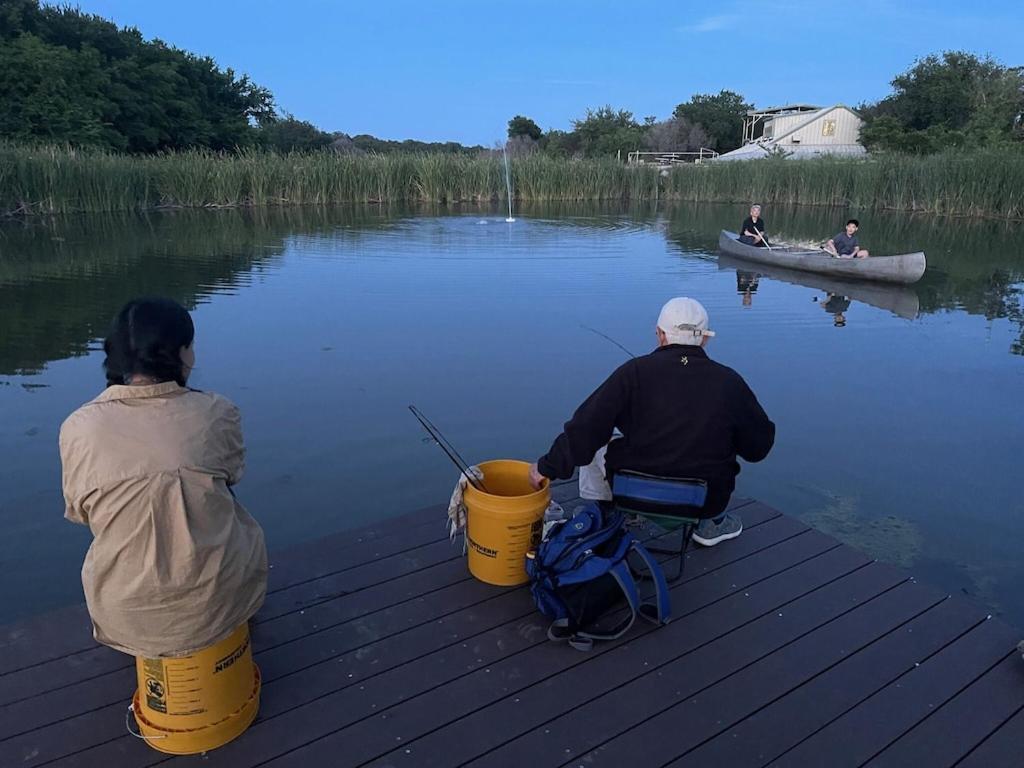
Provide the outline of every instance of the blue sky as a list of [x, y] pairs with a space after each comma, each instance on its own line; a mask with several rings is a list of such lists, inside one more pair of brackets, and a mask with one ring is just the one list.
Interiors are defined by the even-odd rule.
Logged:
[[885, 96], [893, 75], [906, 69], [916, 57], [950, 48], [990, 54], [1007, 64], [1024, 65], [1024, 4], [1019, 0], [961, 2], [786, 0], [728, 0], [720, 3], [556, 0], [478, 3], [459, 0], [357, 3], [328, 0], [173, 0], [80, 0], [80, 7], [190, 51], [209, 55], [271, 89], [280, 108], [323, 128], [395, 139], [452, 140], [489, 145], [502, 138], [508, 118], [525, 113], [545, 128], [565, 128], [588, 108], [607, 104], [662, 118], [694, 92], [738, 91], [759, 107], [791, 102], [855, 104]]

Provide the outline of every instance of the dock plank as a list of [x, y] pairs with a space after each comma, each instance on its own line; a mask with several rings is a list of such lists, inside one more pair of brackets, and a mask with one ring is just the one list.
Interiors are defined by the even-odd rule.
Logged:
[[[737, 631], [758, 612], [772, 611], [836, 569], [843, 573], [859, 565], [830, 549], [822, 553], [812, 535], [798, 538], [803, 551], [797, 554], [797, 540], [768, 550], [779, 555], [782, 570], [753, 585], [737, 583], [736, 589], [710, 605], [697, 606], [657, 632], [666, 632], [657, 647], [638, 654], [643, 634], [594, 654], [566, 660], [564, 650], [552, 645], [542, 646], [532, 659], [517, 659], [490, 668], [489, 672], [436, 691], [423, 702], [410, 702], [399, 712], [388, 713], [391, 724], [403, 737], [404, 749], [381, 755], [376, 764], [430, 766], [449, 761], [468, 762], [501, 746], [501, 758], [514, 762], [522, 753], [508, 742], [536, 725], [584, 705], [598, 693], [612, 690], [626, 680], [655, 669], [664, 655], [683, 654], [720, 642], [730, 632]], [[368, 722], [352, 733], [369, 742], [373, 730], [380, 731], [380, 723]], [[798, 566], [820, 556], [831, 563], [815, 565], [815, 576], [808, 582], [808, 569]], [[331, 742], [346, 738], [343, 731], [308, 754], [323, 755]], [[281, 765], [295, 765], [304, 753], [297, 753], [290, 761], [281, 761]], [[791, 557], [807, 557], [795, 567]], [[451, 738], [455, 731], [462, 735], [456, 742]], [[462, 719], [454, 722], [450, 715], [459, 714]], [[495, 755], [487, 755], [482, 762], [492, 761]], [[448, 715], [438, 723], [437, 713]]]
[[[417, 667], [418, 673], [399, 676], [398, 680], [415, 681], [435, 670], [446, 671], [480, 663], [486, 650], [492, 659], [501, 658], [520, 637], [535, 644], [545, 642], [546, 622], [537, 614], [526, 589], [501, 589], [470, 580], [464, 587], [491, 595], [488, 599], [468, 609], [431, 617], [420, 625], [374, 639], [364, 636], [362, 645], [338, 646], [338, 638], [329, 632], [310, 641], [301, 652], [281, 653], [257, 651], [256, 658], [267, 678], [259, 717], [244, 739], [211, 754], [208, 760], [230, 759], [235, 750], [253, 749], [255, 754], [245, 759], [255, 759], [266, 750], [257, 734], [266, 733], [270, 748], [338, 721], [340, 714], [371, 700], [358, 687], [371, 678], [410, 662], [430, 659]], [[67, 765], [108, 765], [133, 752], [142, 760], [138, 742], [127, 737], [112, 741], [112, 713], [121, 705], [114, 705], [107, 711], [91, 712], [29, 736], [41, 756], [60, 751], [75, 757]], [[711, 569], [711, 563], [728, 563], [758, 544], [759, 537], [751, 535], [743, 548], [699, 550], [691, 553], [693, 578]], [[763, 505], [753, 504], [740, 508], [754, 525], [750, 533], [759, 530], [758, 522], [785, 521], [775, 536], [790, 536], [795, 531], [807, 531], [806, 526]], [[265, 724], [280, 714], [288, 715], [264, 730]], [[444, 658], [431, 657], [435, 652], [453, 647]], [[277, 670], [267, 663], [271, 657], [283, 666]], [[50, 740], [64, 746], [48, 747]], [[351, 624], [342, 629], [351, 634]], [[56, 731], [61, 738], [49, 739]], [[69, 742], [77, 748], [70, 751]]]
[[1021, 708], [1003, 723], [978, 746], [956, 764], [958, 768], [1020, 768], [1022, 747], [1024, 743], [1024, 703]]
[[[450, 721], [484, 706], [496, 697], [507, 696], [572, 665], [587, 660], [591, 655], [575, 654], [578, 658], [566, 658], [566, 647], [553, 644], [546, 639], [547, 622], [533, 612], [525, 617], [529, 624], [512, 627], [507, 637], [500, 639], [492, 654], [479, 647], [466, 649], [462, 666], [467, 673], [456, 679], [452, 689], [435, 686], [419, 697], [405, 685], [400, 699], [392, 695], [385, 699], [402, 705], [376, 715], [372, 710], [364, 713], [374, 719], [362, 723], [351, 733], [341, 730], [307, 756], [304, 752], [298, 759], [316, 759], [342, 741], [366, 760], [376, 757], [371, 750], [380, 740], [374, 736], [383, 721], [387, 722], [386, 732], [410, 741], [425, 729], [437, 726], [437, 719]], [[792, 527], [773, 526], [771, 521], [752, 530], [750, 545], [765, 544], [759, 557], [737, 552], [730, 563], [720, 563], [729, 575], [720, 575], [719, 569], [711, 569], [688, 577], [673, 590], [678, 618], [667, 626], [682, 634], [697, 621], [689, 618], [717, 604], [724, 598], [750, 588], [752, 583], [784, 570], [835, 545], [829, 540]], [[461, 745], [448, 745], [443, 754], [454, 760]], [[478, 735], [473, 728], [466, 728], [461, 739], [471, 739]], [[394, 682], [386, 679], [380, 692], [386, 695]], [[430, 749], [416, 752], [424, 760], [429, 760]], [[642, 625], [631, 638], [642, 636], [648, 628]], [[729, 618], [735, 622], [746, 613], [738, 612]], [[406, 671], [405, 680], [419, 678]], [[777, 545], [780, 535], [789, 546]], [[763, 532], [763, 538], [755, 539], [754, 531]], [[427, 668], [436, 660], [424, 659]], [[394, 745], [391, 741], [384, 746], [385, 751]], [[447, 682], [433, 677], [432, 683]]]
[[[1020, 696], [1024, 686], [1024, 662], [1015, 651], [932, 714], [920, 725], [909, 732], [871, 759], [871, 765], [880, 768], [896, 768], [915, 762], [937, 768], [954, 765], [982, 742], [1021, 706]], [[1024, 764], [1024, 731], [1018, 745], [1018, 759]]]
[[[436, 506], [273, 553], [268, 600], [253, 622], [253, 644], [264, 682], [259, 717], [243, 737], [201, 758], [206, 768], [311, 766], [586, 765], [866, 765], [1017, 766], [1024, 732], [1024, 664], [1013, 651], [1018, 633], [961, 598], [949, 598], [761, 503], [736, 498], [730, 508], [745, 520], [743, 536], [714, 548], [693, 547], [686, 557], [686, 576], [672, 588], [674, 619], [666, 627], [635, 626], [625, 638], [580, 653], [546, 639], [547, 621], [537, 613], [526, 588], [496, 588], [471, 579], [458, 543], [449, 543], [443, 507]], [[125, 733], [125, 710], [135, 683], [131, 659], [91, 642], [85, 607], [77, 606], [0, 629], [0, 765], [139, 768], [195, 764], [197, 759], [165, 756]], [[572, 506], [577, 492], [574, 480], [553, 488], [553, 498]]]
[[729, 727], [714, 729], [701, 735], [704, 740], [692, 749], [683, 751], [671, 765], [675, 768], [697, 768], [710, 765], [763, 766], [934, 654], [961, 635], [978, 626], [986, 618], [982, 610], [963, 601], [947, 599], [866, 648], [849, 656], [837, 665]]
[[[650, 704], [614, 730], [600, 734], [603, 744], [588, 752], [575, 751], [574, 756], [590, 765], [619, 765], [627, 753], [643, 765], [663, 765], [836, 664], [937, 605], [943, 596], [916, 589], [910, 582], [903, 582], [856, 602], [846, 602], [843, 612], [828, 616], [796, 637], [786, 636], [784, 645], [761, 647], [769, 653], [748, 661], [738, 671], [711, 656], [686, 661], [677, 668], [689, 671], [688, 688], [673, 696], [657, 690], [666, 688], [670, 680], [639, 681], [630, 685], [654, 694]], [[673, 723], [685, 723], [685, 732], [677, 732], [673, 739], [657, 738]], [[793, 606], [770, 622], [774, 630], [800, 607]], [[725, 659], [732, 659], [727, 646]]]
[[[831, 638], [845, 632], [854, 640], [870, 636], [927, 608], [935, 598], [906, 587], [906, 575], [874, 563], [846, 574], [836, 582], [818, 586], [797, 600], [771, 610], [750, 625], [716, 643], [654, 667], [555, 720], [549, 721], [501, 749], [503, 757], [529, 754], [558, 755], [552, 766], [571, 761], [594, 765], [659, 765], [677, 756], [682, 749], [700, 739], [722, 719], [756, 705], [777, 689], [779, 674], [741, 674], [757, 662], [758, 671], [783, 657], [778, 666], [791, 675], [806, 674], [841, 652], [840, 647], [801, 641], [821, 630]], [[483, 765], [495, 756], [486, 755], [470, 765]], [[794, 668], [791, 657], [799, 656], [801, 663]], [[663, 733], [673, 733], [673, 739], [662, 739]], [[736, 690], [743, 690], [743, 696], [736, 701]], [[632, 702], [628, 708], [621, 707], [623, 701]]]
[[932, 712], [1009, 655], [1014, 643], [1015, 634], [1006, 625], [990, 620], [984, 622], [971, 632], [962, 636], [925, 662], [829, 724], [771, 763], [774, 767], [819, 765], [824, 761], [836, 768], [861, 765], [927, 718]]

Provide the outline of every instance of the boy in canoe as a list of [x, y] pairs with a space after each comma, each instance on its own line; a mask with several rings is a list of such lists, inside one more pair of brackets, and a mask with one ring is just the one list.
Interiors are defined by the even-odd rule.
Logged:
[[761, 206], [757, 204], [753, 204], [750, 208], [750, 215], [743, 222], [741, 226], [739, 241], [745, 244], [758, 247], [766, 247], [765, 235], [766, 231], [766, 223], [761, 217]]
[[856, 234], [859, 228], [859, 220], [851, 219], [846, 223], [845, 231], [839, 233], [827, 242], [823, 249], [835, 258], [865, 258], [869, 256], [868, 251], [859, 247], [858, 240]]

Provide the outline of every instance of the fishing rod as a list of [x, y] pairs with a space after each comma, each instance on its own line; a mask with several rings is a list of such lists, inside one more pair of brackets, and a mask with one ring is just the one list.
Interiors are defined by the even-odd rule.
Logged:
[[435, 442], [439, 445], [448, 457], [458, 468], [462, 474], [475, 489], [489, 494], [482, 480], [475, 477], [469, 470], [469, 465], [445, 437], [440, 432], [415, 406], [410, 404], [408, 408]]
[[632, 352], [614, 339], [600, 331], [587, 325], [581, 324], [581, 327], [596, 334], [610, 342], [619, 348], [632, 358], [637, 357]]

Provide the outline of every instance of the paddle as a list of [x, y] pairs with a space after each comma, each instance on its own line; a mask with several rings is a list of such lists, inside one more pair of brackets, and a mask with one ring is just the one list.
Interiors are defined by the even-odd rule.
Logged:
[[771, 251], [772, 249], [763, 231], [758, 230], [755, 225], [754, 229], [757, 234], [761, 236], [761, 239], [767, 249]]

